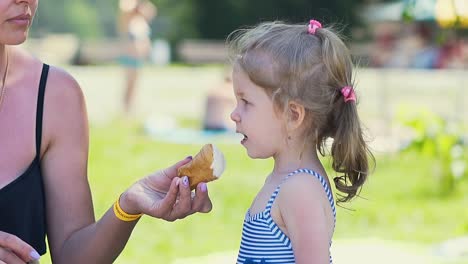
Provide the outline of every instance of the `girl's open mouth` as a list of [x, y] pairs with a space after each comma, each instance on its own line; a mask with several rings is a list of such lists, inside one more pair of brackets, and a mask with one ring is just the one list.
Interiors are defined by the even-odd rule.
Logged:
[[240, 143], [243, 144], [247, 141], [248, 137], [244, 134], [241, 134], [244, 136]]

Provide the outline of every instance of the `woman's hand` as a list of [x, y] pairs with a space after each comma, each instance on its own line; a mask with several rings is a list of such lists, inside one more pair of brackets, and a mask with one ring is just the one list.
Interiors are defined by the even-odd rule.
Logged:
[[40, 256], [31, 246], [14, 235], [0, 231], [0, 262], [1, 264], [5, 263], [10, 264], [23, 264], [32, 261], [39, 260]]
[[160, 170], [151, 175], [140, 180], [123, 193], [120, 199], [120, 205], [123, 210], [130, 214], [137, 214], [142, 213], [169, 221], [173, 221], [184, 218], [196, 212], [201, 212], [206, 213], [212, 210], [212, 204], [209, 198], [206, 182], [198, 184], [195, 194], [193, 198], [189, 185], [188, 178], [185, 176], [181, 178], [177, 177], [177, 168], [191, 161], [191, 156], [166, 169]]

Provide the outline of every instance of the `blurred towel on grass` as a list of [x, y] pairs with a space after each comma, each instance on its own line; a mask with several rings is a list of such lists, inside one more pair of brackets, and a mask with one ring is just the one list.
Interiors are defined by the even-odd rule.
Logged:
[[152, 116], [145, 121], [144, 125], [144, 129], [147, 134], [154, 139], [173, 143], [184, 144], [203, 144], [210, 142], [237, 144], [241, 141], [242, 135], [238, 134], [231, 130], [205, 130], [194, 128], [179, 127], [175, 118], [164, 116]]

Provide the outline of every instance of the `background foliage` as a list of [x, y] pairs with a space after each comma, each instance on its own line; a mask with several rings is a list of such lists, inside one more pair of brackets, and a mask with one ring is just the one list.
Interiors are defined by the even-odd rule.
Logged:
[[[357, 15], [359, 5], [365, 0], [348, 1], [344, 0], [277, 0], [273, 1], [265, 0], [166, 0], [151, 0], [158, 6], [159, 14], [153, 23], [155, 31], [154, 37], [161, 37], [173, 40], [184, 38], [224, 39], [228, 33], [239, 27], [254, 24], [261, 21], [278, 19], [293, 22], [303, 23], [312, 17], [317, 18], [328, 23], [335, 22], [348, 26], [359, 23]], [[41, 0], [35, 23], [32, 32], [37, 35], [48, 33], [56, 33], [73, 32], [81, 38], [90, 38], [111, 37], [115, 36], [115, 24], [118, 0], [64, 0], [60, 1], [46, 0]]]

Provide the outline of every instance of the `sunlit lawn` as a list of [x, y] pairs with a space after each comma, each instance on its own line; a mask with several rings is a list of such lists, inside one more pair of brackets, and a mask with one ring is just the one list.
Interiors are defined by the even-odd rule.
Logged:
[[[400, 155], [377, 156], [377, 168], [357, 200], [338, 209], [336, 238], [364, 238], [376, 237], [396, 240], [415, 241], [425, 243], [439, 242], [452, 237], [468, 233], [468, 211], [465, 207], [468, 203], [468, 180], [459, 182], [456, 192], [449, 196], [438, 196], [436, 179], [432, 175], [433, 161], [422, 158], [414, 153]], [[217, 144], [225, 154], [227, 161], [227, 169], [220, 181], [209, 183], [209, 192], [214, 205], [213, 211], [208, 214], [199, 214], [174, 223], [169, 223], [145, 217], [140, 221], [124, 251], [115, 263], [169, 263], [177, 258], [204, 255], [220, 251], [235, 251], [239, 244], [241, 227], [244, 214], [254, 195], [261, 185], [270, 168], [270, 161], [257, 160], [253, 161], [246, 156], [243, 148], [238, 144]], [[186, 156], [195, 154], [201, 145], [181, 145], [159, 142], [146, 136], [139, 126], [118, 121], [107, 125], [92, 127], [91, 140], [89, 176], [94, 198], [96, 216], [100, 217], [124, 189], [139, 177], [157, 169], [165, 167]], [[48, 264], [47, 256], [42, 259]]]

